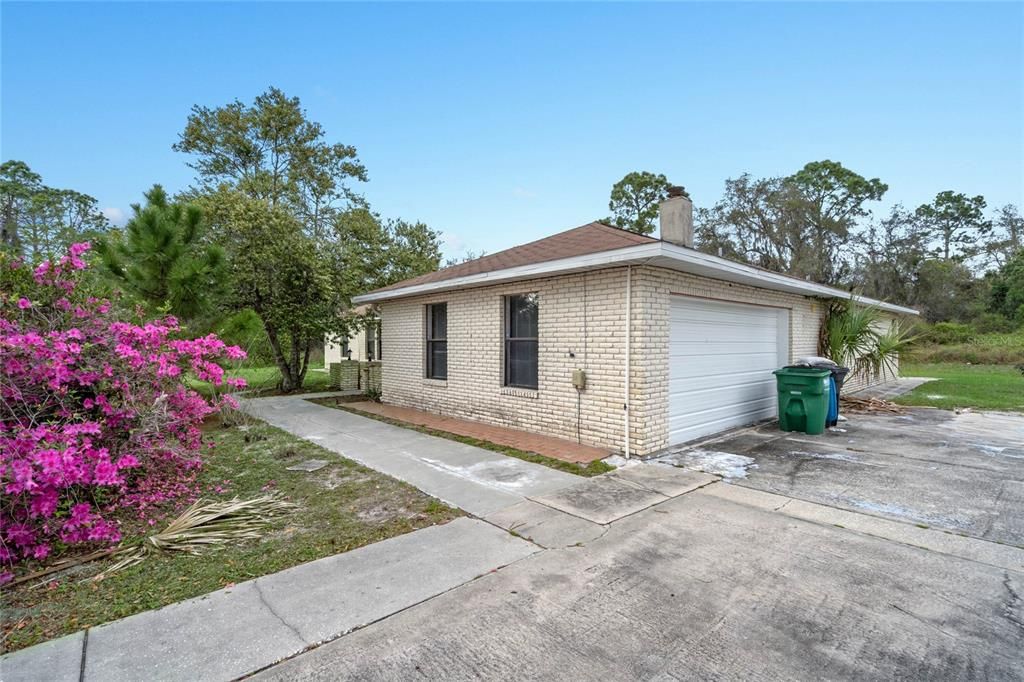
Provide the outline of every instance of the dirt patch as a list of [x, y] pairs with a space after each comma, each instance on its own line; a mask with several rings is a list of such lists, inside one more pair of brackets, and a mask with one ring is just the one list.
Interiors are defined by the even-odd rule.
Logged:
[[316, 482], [329, 490], [333, 490], [341, 486], [365, 484], [373, 480], [373, 476], [365, 474], [357, 470], [336, 467], [332, 467], [328, 469], [315, 472], [316, 478]]

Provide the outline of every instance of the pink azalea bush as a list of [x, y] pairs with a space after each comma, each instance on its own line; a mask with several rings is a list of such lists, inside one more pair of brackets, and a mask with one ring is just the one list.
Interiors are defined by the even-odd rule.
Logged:
[[183, 375], [188, 372], [219, 387], [240, 388], [245, 382], [225, 377], [219, 361], [245, 358], [245, 352], [212, 336], [187, 340], [174, 337], [181, 329], [173, 317], [138, 325], [118, 320], [109, 303], [80, 292], [88, 244], [75, 244], [57, 263], [45, 262], [34, 270], [17, 261], [0, 261], [0, 568], [0, 584], [11, 577], [14, 564], [27, 558], [44, 559], [57, 547], [87, 543], [116, 543], [122, 538], [115, 512], [122, 509], [140, 510], [194, 493], [196, 473], [201, 464], [201, 421], [234, 399], [226, 395], [210, 401], [184, 386]]

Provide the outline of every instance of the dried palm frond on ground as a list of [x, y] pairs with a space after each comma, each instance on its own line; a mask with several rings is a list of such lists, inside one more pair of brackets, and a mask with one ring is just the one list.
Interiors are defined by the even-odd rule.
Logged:
[[262, 530], [274, 520], [296, 508], [295, 504], [281, 500], [274, 494], [246, 500], [233, 499], [225, 502], [199, 500], [171, 522], [163, 531], [149, 537], [140, 545], [119, 549], [114, 556], [121, 558], [118, 562], [92, 579], [100, 579], [111, 573], [136, 564], [155, 552], [179, 552], [196, 554], [208, 547], [241, 540], [258, 539]]
[[894, 414], [905, 414], [908, 410], [903, 406], [883, 399], [871, 397], [869, 398], [842, 396], [840, 400], [841, 406], [840, 412], [854, 414], [875, 414], [879, 413]]

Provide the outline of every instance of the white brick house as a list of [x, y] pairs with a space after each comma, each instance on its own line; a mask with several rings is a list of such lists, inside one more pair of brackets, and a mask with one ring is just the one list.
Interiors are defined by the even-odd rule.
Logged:
[[387, 403], [547, 434], [634, 455], [643, 455], [725, 429], [773, 416], [776, 410], [775, 369], [800, 357], [817, 354], [819, 333], [828, 298], [843, 298], [877, 305], [894, 316], [918, 314], [910, 309], [852, 296], [847, 292], [704, 254], [692, 248], [692, 205], [686, 196], [675, 196], [662, 206], [662, 236], [660, 240], [593, 223], [524, 245], [418, 277], [355, 298], [358, 303], [376, 303], [381, 311], [383, 363], [382, 400]]

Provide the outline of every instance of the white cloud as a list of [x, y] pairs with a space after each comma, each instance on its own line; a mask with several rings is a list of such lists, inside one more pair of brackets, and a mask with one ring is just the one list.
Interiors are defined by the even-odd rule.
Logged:
[[116, 226], [123, 226], [126, 221], [126, 217], [125, 213], [121, 208], [115, 207], [108, 207], [103, 209], [102, 210], [102, 214], [112, 223]]

